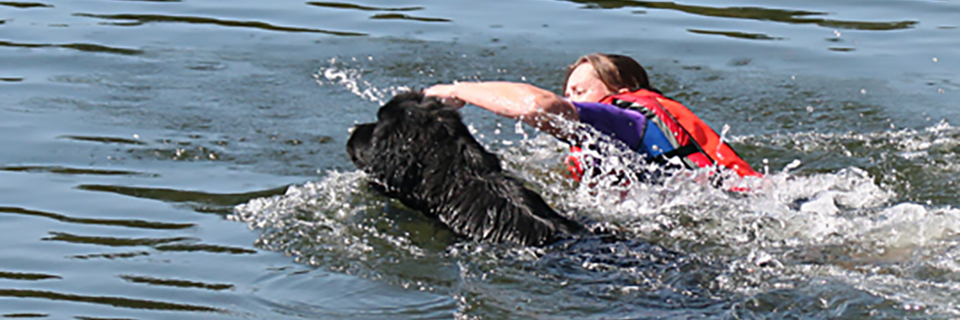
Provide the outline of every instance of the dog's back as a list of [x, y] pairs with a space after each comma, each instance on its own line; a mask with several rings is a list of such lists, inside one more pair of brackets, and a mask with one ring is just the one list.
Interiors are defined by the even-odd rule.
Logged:
[[417, 93], [404, 93], [393, 98], [378, 111], [378, 122], [358, 125], [348, 141], [347, 149], [352, 161], [372, 177], [372, 183], [387, 196], [398, 199], [406, 205], [435, 217], [459, 234], [480, 241], [517, 243], [527, 245], [542, 245], [554, 241], [558, 236], [580, 232], [583, 228], [577, 223], [557, 213], [536, 193], [523, 186], [521, 182], [504, 173], [496, 156], [486, 151], [472, 136], [455, 109], [443, 106], [440, 102]]
[[458, 193], [452, 197], [444, 209], [437, 212], [439, 219], [459, 234], [467, 235], [476, 240], [501, 243], [506, 242], [519, 243], [527, 245], [543, 245], [555, 241], [558, 237], [581, 232], [583, 228], [578, 224], [562, 216], [556, 212], [535, 192], [523, 186], [521, 182], [511, 177], [502, 174], [477, 177], [458, 187]]

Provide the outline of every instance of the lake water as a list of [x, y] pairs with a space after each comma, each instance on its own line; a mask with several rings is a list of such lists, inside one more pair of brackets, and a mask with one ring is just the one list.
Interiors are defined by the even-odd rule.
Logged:
[[[960, 317], [960, 161], [960, 3], [953, 1], [683, 1], [381, 1], [351, 2], [164, 0], [2, 0], [0, 12], [0, 316], [14, 318], [93, 319], [622, 319], [954, 319]], [[649, 69], [655, 86], [688, 105], [729, 140], [745, 159], [769, 174], [746, 195], [729, 194], [682, 177], [661, 185], [636, 185], [629, 190], [592, 189], [561, 179], [563, 144], [473, 107], [462, 110], [476, 136], [561, 211], [621, 230], [625, 240], [584, 239], [541, 249], [483, 245], [457, 239], [429, 219], [369, 191], [343, 150], [350, 125], [373, 120], [379, 103], [398, 90], [454, 81], [487, 80], [525, 81], [559, 92], [565, 65], [588, 52], [631, 54]]]

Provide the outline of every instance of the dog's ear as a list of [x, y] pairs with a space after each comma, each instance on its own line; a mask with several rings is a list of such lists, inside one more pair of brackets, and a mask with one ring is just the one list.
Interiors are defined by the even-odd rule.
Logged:
[[429, 96], [431, 97], [422, 97], [420, 103], [420, 107], [426, 110], [434, 111], [444, 109], [449, 109], [453, 110], [454, 109], [444, 105], [440, 98]]
[[430, 112], [444, 106], [437, 98], [424, 96], [422, 92], [411, 91], [401, 93], [396, 95], [379, 109], [377, 114], [379, 122], [389, 121], [416, 120], [426, 119], [429, 117], [411, 116], [412, 113], [417, 113]]

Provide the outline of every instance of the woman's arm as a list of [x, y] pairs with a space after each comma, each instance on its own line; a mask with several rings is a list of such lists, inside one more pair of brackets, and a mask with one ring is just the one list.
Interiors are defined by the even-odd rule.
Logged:
[[561, 138], [566, 135], [560, 125], [561, 119], [577, 121], [579, 117], [575, 106], [552, 92], [524, 83], [502, 82], [466, 82], [447, 85], [435, 85], [423, 91], [426, 95], [439, 97], [445, 99], [457, 99], [483, 108], [502, 116], [518, 119], [540, 130]]

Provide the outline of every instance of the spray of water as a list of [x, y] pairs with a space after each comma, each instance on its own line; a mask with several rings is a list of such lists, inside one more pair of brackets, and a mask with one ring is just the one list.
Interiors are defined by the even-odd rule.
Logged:
[[[342, 63], [336, 58], [331, 58], [328, 62], [328, 66], [320, 67], [317, 72], [313, 75], [319, 85], [323, 86], [329, 84], [342, 86], [347, 90], [365, 100], [381, 104], [385, 103], [391, 97], [403, 91], [410, 91], [410, 88], [405, 86], [395, 86], [387, 87], [382, 89], [375, 85], [363, 79], [364, 70], [359, 68], [352, 68]], [[351, 60], [356, 61], [355, 57]]]

